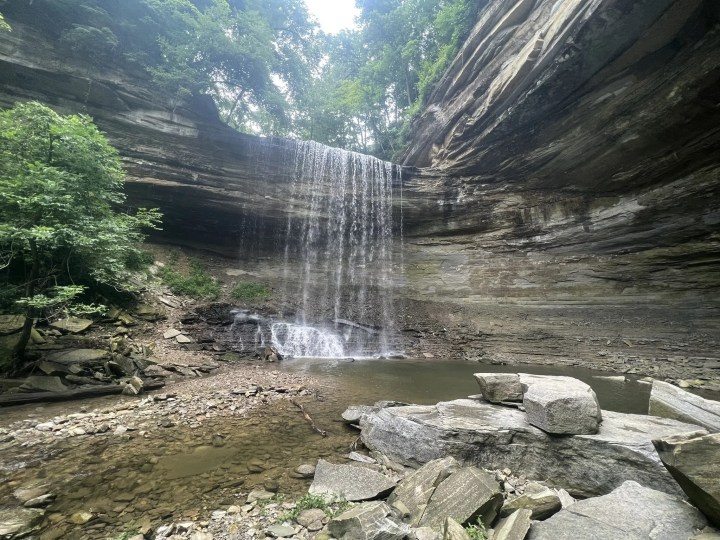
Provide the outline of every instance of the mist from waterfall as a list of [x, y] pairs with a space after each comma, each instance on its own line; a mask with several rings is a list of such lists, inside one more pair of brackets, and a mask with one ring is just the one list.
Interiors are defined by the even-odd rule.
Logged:
[[392, 281], [393, 263], [393, 189], [393, 174], [400, 175], [400, 169], [389, 163], [370, 156], [330, 147], [311, 141], [299, 141], [296, 147], [295, 166], [285, 245], [285, 289], [283, 302], [294, 314], [294, 321], [273, 331], [273, 343], [281, 353], [296, 356], [368, 356], [386, 354], [391, 350], [394, 322]]

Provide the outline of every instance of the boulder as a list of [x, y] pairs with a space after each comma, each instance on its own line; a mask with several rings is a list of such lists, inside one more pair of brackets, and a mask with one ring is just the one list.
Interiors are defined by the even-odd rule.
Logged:
[[25, 382], [18, 388], [22, 392], [60, 392], [68, 390], [67, 386], [63, 384], [60, 378], [56, 376], [30, 376], [25, 379]]
[[702, 398], [666, 382], [654, 380], [652, 386], [649, 405], [649, 414], [678, 420], [699, 425], [705, 428], [712, 433], [720, 432], [720, 402]]
[[602, 415], [595, 393], [589, 385], [571, 377], [555, 376], [538, 376], [521, 374], [520, 378], [524, 392], [523, 401], [529, 423], [550, 434], [592, 434], [597, 433], [599, 424], [602, 419]]
[[342, 540], [402, 540], [409, 532], [407, 525], [397, 522], [391, 518], [391, 508], [385, 503], [381, 501], [376, 501], [359, 504], [332, 519], [328, 525], [328, 532], [335, 538]]
[[47, 356], [47, 360], [51, 362], [66, 365], [76, 364], [81, 365], [88, 365], [101, 364], [109, 355], [108, 351], [99, 349], [70, 349], [53, 353]]
[[720, 433], [705, 435], [693, 433], [672, 436], [653, 441], [662, 462], [678, 483], [693, 504], [699, 508], [715, 526], [720, 526]]
[[315, 472], [313, 482], [308, 490], [310, 494], [328, 496], [332, 498], [344, 499], [348, 501], [364, 501], [386, 496], [397, 484], [384, 475], [362, 466], [342, 465], [336, 465], [321, 459], [318, 463]]
[[93, 321], [88, 319], [72, 317], [68, 317], [54, 322], [50, 324], [51, 327], [61, 331], [74, 334], [83, 332], [89, 328], [93, 323]]
[[443, 523], [442, 540], [471, 540], [469, 535], [462, 525], [450, 517], [447, 517]]
[[630, 540], [665, 539], [682, 539], [692, 537], [697, 529], [702, 528], [708, 523], [699, 510], [687, 504], [677, 497], [644, 487], [633, 481], [627, 481], [614, 491], [607, 495], [576, 502], [570, 508], [562, 510], [547, 520], [534, 522], [531, 526], [528, 540], [593, 540], [601, 538]]
[[493, 540], [524, 540], [530, 528], [532, 517], [532, 511], [529, 509], [518, 509], [508, 516], [500, 520], [494, 529]]
[[562, 507], [561, 501], [556, 491], [540, 484], [535, 482], [530, 482], [525, 488], [525, 492], [519, 496], [507, 499], [500, 510], [500, 517], [506, 517], [521, 509], [526, 509], [531, 511], [531, 519], [536, 520], [543, 520], [558, 512]]
[[402, 503], [408, 511], [410, 526], [417, 526], [428, 503], [437, 486], [460, 467], [457, 461], [452, 457], [447, 457], [429, 462], [405, 477], [397, 486], [388, 499], [388, 503], [392, 505], [398, 502]]
[[324, 526], [323, 521], [326, 517], [325, 512], [321, 509], [314, 508], [301, 511], [296, 518], [296, 522], [310, 531], [318, 531]]
[[370, 413], [379, 409], [377, 407], [369, 406], [349, 406], [341, 415], [345, 422], [353, 424], [357, 424], [360, 420], [363, 414]]
[[361, 423], [363, 444], [400, 464], [417, 468], [430, 461], [451, 455], [463, 464], [471, 464], [492, 470], [508, 468], [522, 472], [528, 477], [552, 479], [554, 487], [564, 488], [575, 496], [589, 497], [608, 493], [627, 480], [634, 480], [649, 487], [670, 493], [683, 494], [679, 487], [660, 461], [650, 441], [670, 435], [695, 430], [699, 427], [669, 419], [604, 411], [604, 420], [597, 435], [552, 436], [529, 424], [525, 414], [518, 410], [473, 400], [462, 399], [425, 406], [418, 405], [381, 409], [363, 416]]
[[42, 509], [16, 508], [2, 508], [0, 511], [0, 538], [19, 538], [27, 536], [37, 529], [41, 522], [45, 513]]
[[502, 495], [498, 484], [492, 475], [475, 467], [467, 467], [460, 469], [453, 473], [435, 489], [419, 522], [420, 526], [438, 529], [443, 525], [445, 518], [449, 517], [461, 524], [480, 519], [486, 524], [490, 524], [495, 518], [502, 504]]
[[7, 335], [19, 332], [24, 326], [25, 317], [21, 315], [0, 315], [0, 335]]
[[479, 386], [481, 393], [484, 399], [492, 403], [509, 402], [521, 402], [523, 399], [523, 390], [518, 374], [502, 373], [476, 373], [473, 375]]

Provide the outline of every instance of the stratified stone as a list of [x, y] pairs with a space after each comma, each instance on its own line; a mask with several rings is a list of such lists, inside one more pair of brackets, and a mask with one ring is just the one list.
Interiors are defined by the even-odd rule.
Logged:
[[45, 512], [39, 509], [17, 508], [5, 508], [0, 510], [0, 538], [17, 538], [27, 536], [37, 529], [43, 518]]
[[374, 501], [356, 505], [356, 506], [334, 518], [328, 523], [328, 531], [335, 538], [342, 540], [402, 540], [409, 532], [407, 525], [397, 522], [390, 518], [391, 510], [387, 504], [381, 501]]
[[315, 495], [324, 495], [349, 501], [364, 501], [387, 495], [397, 484], [384, 475], [364, 467], [347, 465], [336, 465], [321, 459], [317, 465], [313, 481], [308, 492]]
[[100, 363], [109, 356], [109, 351], [97, 349], [73, 349], [62, 351], [48, 355], [47, 360], [56, 363], [66, 365], [76, 364], [80, 365], [89, 364], [98, 364]]
[[523, 509], [531, 510], [531, 519], [536, 520], [541, 520], [549, 517], [559, 511], [562, 507], [561, 501], [555, 490], [534, 482], [530, 482], [525, 488], [525, 492], [521, 495], [517, 497], [507, 499], [500, 510], [500, 517], [506, 517], [518, 510]]
[[528, 509], [517, 510], [507, 517], [501, 519], [494, 529], [493, 540], [524, 540], [530, 528], [532, 511]]
[[654, 379], [651, 392], [649, 406], [649, 414], [678, 420], [702, 426], [712, 433], [720, 432], [720, 402], [706, 399], [688, 392], [671, 384]]
[[452, 456], [440, 459], [431, 461], [405, 477], [397, 486], [388, 499], [390, 505], [400, 502], [407, 508], [409, 516], [408, 523], [412, 526], [417, 526], [428, 503], [437, 486], [461, 466]]
[[64, 332], [73, 333], [80, 333], [88, 329], [93, 324], [93, 320], [71, 317], [50, 323], [51, 327]]
[[720, 433], [705, 435], [694, 433], [687, 433], [664, 438], [653, 442], [663, 463], [687, 495], [691, 502], [701, 510], [714, 525], [720, 527]]
[[602, 415], [595, 393], [589, 385], [571, 377], [553, 376], [537, 376], [525, 374], [519, 374], [524, 391], [523, 402], [529, 423], [550, 434], [597, 434], [599, 424], [602, 419]]
[[481, 393], [484, 399], [493, 403], [499, 403], [504, 401], [513, 402], [521, 402], [523, 399], [523, 391], [518, 374], [502, 373], [476, 373], [473, 375], [479, 386]]
[[447, 516], [443, 524], [443, 529], [442, 536], [443, 540], [471, 540], [469, 535], [460, 523], [459, 523], [452, 518]]
[[554, 485], [568, 490], [575, 496], [589, 497], [608, 493], [629, 479], [665, 492], [682, 495], [682, 491], [660, 461], [650, 441], [670, 435], [695, 430], [699, 427], [669, 419], [604, 411], [604, 419], [598, 434], [559, 437], [550, 435], [531, 425], [522, 411], [475, 400], [463, 399], [426, 406], [411, 406], [382, 409], [364, 416], [361, 422], [363, 444], [400, 464], [417, 468], [427, 462], [451, 455], [464, 464], [472, 464], [491, 470], [513, 469], [533, 478], [551, 478]]
[[696, 530], [704, 527], [708, 523], [700, 511], [674, 496], [644, 487], [633, 481], [628, 481], [608, 495], [579, 501], [545, 521], [532, 522], [528, 540], [588, 540], [605, 539], [646, 540], [650, 538], [663, 539], [680, 539], [693, 537]]
[[19, 388], [20, 391], [25, 392], [60, 392], [65, 391], [69, 388], [65, 385], [64, 385], [59, 377], [53, 376], [30, 376], [25, 379], [25, 381]]
[[502, 503], [502, 496], [498, 484], [492, 475], [474, 467], [466, 467], [454, 472], [435, 489], [420, 520], [419, 525], [439, 529], [447, 516], [462, 524], [479, 519], [488, 524], [494, 520]]

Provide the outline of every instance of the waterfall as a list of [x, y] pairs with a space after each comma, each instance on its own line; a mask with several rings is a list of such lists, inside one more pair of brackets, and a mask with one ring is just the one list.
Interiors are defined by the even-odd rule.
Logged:
[[335, 356], [387, 354], [391, 347], [394, 328], [392, 281], [393, 268], [392, 221], [393, 194], [392, 189], [394, 165], [370, 156], [329, 147], [317, 142], [297, 142], [295, 157], [295, 168], [286, 230], [285, 253], [285, 288], [283, 299], [286, 310], [294, 311], [294, 323], [273, 328], [273, 343], [282, 353], [297, 356]]

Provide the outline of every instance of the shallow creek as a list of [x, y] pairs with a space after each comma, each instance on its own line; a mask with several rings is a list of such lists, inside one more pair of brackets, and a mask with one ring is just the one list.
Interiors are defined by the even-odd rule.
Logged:
[[[305, 493], [310, 481], [292, 477], [294, 467], [324, 457], [340, 462], [358, 435], [339, 421], [340, 414], [349, 404], [369, 404], [382, 399], [428, 404], [478, 393], [471, 373], [481, 371], [505, 371], [571, 375], [586, 381], [596, 389], [602, 408], [624, 412], [646, 413], [650, 386], [631, 379], [627, 382], [597, 377], [609, 375], [587, 370], [530, 366], [491, 366], [457, 362], [300, 359], [282, 362], [281, 370], [311, 375], [319, 381], [315, 395], [298, 398], [319, 427], [328, 431], [328, 437], [322, 437], [307, 424], [298, 409], [288, 400], [269, 401], [245, 417], [223, 416], [203, 420], [198, 428], [180, 423], [168, 428], [156, 427], [146, 432], [130, 431], [119, 436], [113, 432], [60, 439], [48, 445], [27, 447], [0, 443], [0, 501], [13, 501], [12, 490], [34, 484], [45, 484], [58, 497], [47, 509], [42, 539], [65, 538], [72, 540], [119, 537], [123, 533], [147, 522], [156, 526], [173, 519], [206, 518], [211, 511], [231, 505], [244, 503], [244, 495], [256, 487], [271, 487], [290, 499]], [[118, 397], [80, 402], [0, 410], [2, 427], [30, 416], [39, 420], [76, 411], [118, 406]], [[73, 524], [69, 517], [78, 512], [90, 512], [94, 517], [85, 524]], [[142, 414], [141, 408], [127, 411], [130, 415]]]

